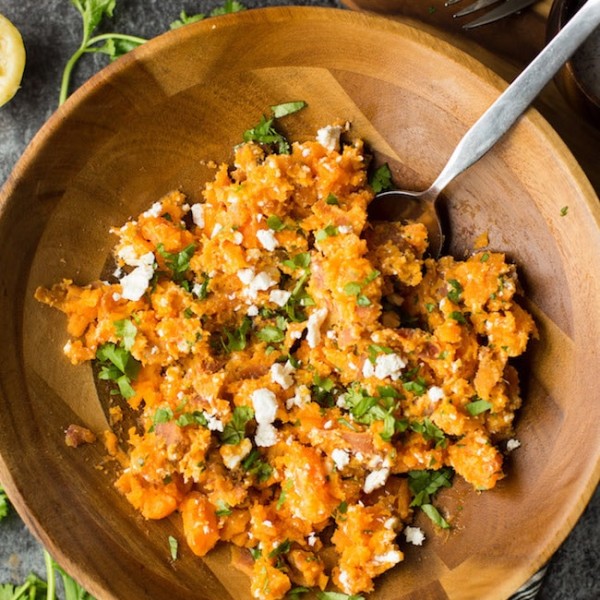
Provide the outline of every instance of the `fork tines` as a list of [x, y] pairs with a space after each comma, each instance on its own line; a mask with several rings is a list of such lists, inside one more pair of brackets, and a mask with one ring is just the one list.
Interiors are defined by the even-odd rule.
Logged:
[[[500, 2], [500, 4], [481, 17], [464, 25], [463, 29], [470, 29], [494, 22], [510, 15], [517, 13], [527, 7], [536, 2], [538, 0], [477, 0], [454, 14], [453, 17], [462, 17], [491, 6]], [[450, 6], [456, 4], [462, 0], [446, 0], [445, 5]]]

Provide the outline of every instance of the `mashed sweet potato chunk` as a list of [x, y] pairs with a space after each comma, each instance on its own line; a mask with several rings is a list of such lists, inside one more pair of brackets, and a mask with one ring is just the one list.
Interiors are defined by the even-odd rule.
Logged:
[[454, 472], [480, 490], [491, 489], [503, 475], [502, 443], [512, 437], [514, 416], [521, 403], [517, 373], [508, 360], [523, 353], [535, 327], [530, 315], [514, 301], [519, 289], [516, 270], [501, 253], [479, 250], [465, 260], [427, 258], [427, 235], [423, 224], [368, 223], [366, 210], [373, 196], [362, 141], [323, 144], [318, 140], [292, 144], [290, 154], [276, 154], [251, 141], [236, 148], [233, 165], [222, 165], [203, 191], [204, 201], [190, 206], [181, 192], [172, 192], [114, 232], [116, 271], [111, 280], [80, 286], [69, 280], [36, 292], [37, 299], [66, 313], [71, 339], [63, 350], [73, 363], [97, 360], [100, 379], [109, 380], [139, 415], [138, 425], [127, 432], [128, 454], [116, 486], [147, 519], [159, 519], [179, 512], [184, 536], [193, 552], [202, 557], [221, 541], [236, 545], [235, 562], [251, 577], [251, 596], [260, 600], [277, 600], [297, 585], [325, 589], [329, 584], [350, 595], [373, 590], [375, 577], [403, 561], [401, 533], [421, 506], [440, 528], [449, 524], [432, 502], [435, 491], [449, 485]]

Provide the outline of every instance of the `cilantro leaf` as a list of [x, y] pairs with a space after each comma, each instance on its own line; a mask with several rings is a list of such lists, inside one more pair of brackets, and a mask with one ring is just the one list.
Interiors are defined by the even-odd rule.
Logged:
[[220, 435], [221, 443], [228, 445], [238, 445], [244, 438], [246, 425], [254, 416], [254, 412], [252, 408], [244, 406], [239, 406], [234, 409], [230, 422], [225, 426], [223, 431]]
[[365, 600], [363, 596], [359, 595], [349, 595], [342, 593], [336, 592], [318, 591], [317, 596], [318, 600]]
[[445, 447], [447, 443], [444, 432], [433, 423], [429, 418], [425, 418], [422, 422], [413, 421], [410, 425], [411, 430], [421, 434], [426, 441], [435, 441], [435, 447]]
[[445, 467], [438, 470], [414, 470], [408, 472], [408, 478], [409, 487], [414, 497], [410, 505], [419, 507], [425, 504], [431, 504], [432, 497], [441, 489], [445, 487], [447, 488], [451, 487], [454, 472], [450, 467]]
[[[0, 521], [8, 516], [10, 504], [7, 496], [2, 486], [0, 486]], [[1, 600], [1, 595], [0, 598]]]
[[127, 319], [116, 321], [114, 323], [116, 335], [120, 338], [124, 349], [129, 352], [135, 341], [137, 332], [137, 328], [131, 320]]
[[246, 130], [243, 135], [244, 142], [255, 142], [267, 146], [273, 151], [280, 154], [289, 154], [290, 150], [290, 145], [286, 138], [278, 132], [273, 125], [274, 118], [267, 119], [263, 114], [259, 123], [253, 128]]
[[275, 547], [268, 555], [269, 558], [275, 558], [283, 554], [288, 553], [291, 547], [291, 544], [288, 538]]
[[455, 279], [450, 279], [448, 282], [451, 288], [447, 295], [448, 299], [449, 299], [456, 304], [458, 304], [461, 298], [461, 295], [463, 291], [463, 288], [459, 281]]
[[241, 3], [236, 0], [225, 0], [223, 6], [215, 8], [211, 11], [210, 16], [218, 16], [231, 13], [240, 12], [246, 10], [246, 7]]
[[[114, 61], [130, 51], [145, 43], [141, 39], [133, 38], [130, 36], [123, 36], [119, 34], [111, 34], [111, 37], [106, 39], [103, 45], [89, 50], [91, 51], [108, 55], [111, 61]], [[101, 38], [99, 35], [97, 39]]]
[[190, 266], [190, 261], [194, 253], [196, 248], [195, 244], [190, 244], [178, 253], [171, 253], [166, 251], [163, 244], [159, 243], [157, 247], [157, 251], [165, 260], [166, 267], [171, 270], [174, 282], [180, 283], [185, 277], [186, 273]]
[[131, 381], [137, 377], [141, 364], [124, 347], [110, 343], [106, 343], [98, 348], [96, 354], [96, 359], [101, 363], [101, 368], [98, 377], [103, 380], [108, 380], [113, 381], [118, 385], [121, 395], [127, 399], [132, 397], [135, 393], [131, 385]]
[[314, 235], [316, 241], [322, 241], [328, 238], [328, 237], [332, 237], [337, 236], [339, 232], [337, 227], [333, 225], [329, 225], [324, 228], [316, 231]]
[[421, 506], [421, 510], [437, 525], [441, 528], [448, 529], [450, 526], [446, 520], [442, 516], [436, 507], [430, 504], [425, 504]]
[[178, 540], [174, 537], [170, 535], [169, 534], [168, 539], [168, 540], [171, 557], [173, 561], [177, 560], [178, 556]]
[[186, 11], [182, 10], [178, 19], [170, 23], [170, 28], [171, 30], [179, 28], [185, 25], [191, 24], [200, 21], [204, 19], [206, 15], [202, 13], [191, 15], [187, 15]]
[[240, 351], [245, 349], [247, 344], [247, 336], [251, 329], [252, 323], [251, 319], [247, 315], [237, 329], [225, 329], [223, 333], [226, 339], [226, 342], [222, 336], [221, 339], [221, 343], [226, 352], [230, 353], [234, 351]]
[[476, 397], [476, 399], [470, 402], [466, 406], [467, 410], [471, 416], [476, 416], [492, 409], [493, 405], [489, 402], [480, 398]]
[[376, 169], [371, 176], [369, 183], [375, 194], [391, 189], [393, 187], [391, 171], [388, 164], [386, 163]]
[[271, 106], [271, 110], [274, 118], [280, 118], [297, 112], [307, 106], [307, 103], [303, 101], [293, 101]]
[[259, 451], [255, 447], [242, 462], [241, 465], [244, 470], [250, 474], [254, 475], [260, 483], [267, 481], [271, 476], [273, 469], [270, 464], [262, 459]]
[[257, 334], [258, 339], [265, 342], [270, 343], [279, 343], [283, 342], [285, 338], [285, 334], [283, 330], [276, 326], [268, 325], [260, 330]]

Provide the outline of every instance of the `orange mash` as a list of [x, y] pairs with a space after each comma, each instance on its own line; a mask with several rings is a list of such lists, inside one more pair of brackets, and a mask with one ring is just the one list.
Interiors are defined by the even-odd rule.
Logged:
[[64, 349], [71, 362], [100, 361], [100, 377], [113, 382], [139, 416], [138, 427], [129, 430], [127, 460], [115, 485], [147, 519], [161, 519], [174, 512], [181, 513], [183, 535], [192, 551], [202, 557], [221, 541], [231, 542], [236, 564], [250, 573], [252, 597], [262, 600], [279, 600], [293, 587], [337, 588], [347, 595], [372, 591], [374, 578], [403, 561], [402, 545], [423, 542], [423, 532], [410, 525], [414, 510], [423, 509], [439, 527], [448, 527], [450, 518], [431, 504], [436, 490], [449, 485], [454, 472], [481, 491], [492, 488], [503, 475], [503, 448], [513, 435], [513, 418], [521, 403], [517, 373], [508, 360], [523, 353], [535, 327], [530, 315], [514, 301], [519, 288], [515, 269], [502, 254], [481, 250], [464, 260], [426, 258], [427, 234], [422, 224], [380, 224], [367, 222], [367, 207], [373, 196], [362, 141], [340, 144], [334, 127], [322, 129], [314, 142], [294, 143], [289, 154], [273, 154], [251, 141], [236, 148], [233, 166], [222, 165], [203, 191], [204, 201], [190, 206], [181, 192], [172, 192], [113, 233], [118, 237], [114, 255], [118, 268], [113, 281], [80, 286], [66, 280], [50, 289], [37, 289], [36, 298], [65, 312], [71, 339]]

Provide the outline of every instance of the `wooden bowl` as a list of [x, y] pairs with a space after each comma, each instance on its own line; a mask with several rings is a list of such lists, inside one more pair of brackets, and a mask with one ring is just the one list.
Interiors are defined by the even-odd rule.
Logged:
[[[592, 73], [597, 78], [600, 71], [600, 30], [596, 30], [584, 44], [559, 71], [555, 78], [555, 82], [562, 93], [573, 108], [590, 122], [600, 128], [600, 94], [598, 90], [598, 85], [591, 81]], [[552, 39], [567, 23], [579, 9], [586, 0], [554, 0], [548, 17], [547, 34], [548, 40]], [[594, 43], [595, 53], [591, 50]]]
[[[0, 415], [0, 478], [24, 520], [69, 572], [100, 599], [249, 599], [248, 578], [229, 567], [229, 550], [221, 546], [204, 561], [182, 547], [178, 561], [171, 561], [167, 537], [180, 535], [178, 518], [157, 522], [144, 521], [113, 488], [114, 472], [100, 444], [71, 449], [64, 444], [64, 429], [74, 421], [101, 432], [107, 424], [89, 365], [72, 367], [61, 352], [66, 339], [64, 316], [33, 300], [34, 288], [68, 277], [83, 283], [101, 276], [114, 240], [108, 231], [174, 188], [181, 188], [194, 199], [209, 173], [204, 161], [232, 159], [231, 148], [270, 105], [296, 99], [307, 100], [309, 108], [284, 122], [290, 137], [304, 139], [336, 118], [348, 119], [380, 156], [389, 158], [402, 185], [421, 187], [432, 181], [463, 134], [505, 85], [481, 65], [441, 41], [396, 22], [352, 12], [327, 9], [274, 8], [215, 18], [163, 35], [111, 65], [81, 88], [44, 126], [21, 159], [0, 195]], [[406, 548], [406, 561], [380, 579], [373, 599], [479, 599], [507, 597], [550, 557], [579, 517], [598, 481], [600, 448], [599, 357], [600, 313], [595, 309], [600, 292], [600, 206], [587, 180], [556, 134], [531, 110], [499, 145], [447, 188], [452, 253], [462, 256], [481, 232], [488, 232], [491, 248], [504, 251], [517, 263], [541, 334], [522, 366], [526, 401], [518, 421], [517, 436], [523, 446], [510, 456], [507, 477], [491, 492], [477, 494], [459, 483], [439, 499], [458, 519], [448, 535], [437, 535], [426, 521], [417, 521], [429, 536], [425, 546]]]

